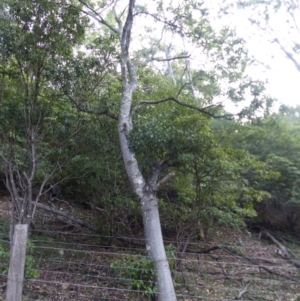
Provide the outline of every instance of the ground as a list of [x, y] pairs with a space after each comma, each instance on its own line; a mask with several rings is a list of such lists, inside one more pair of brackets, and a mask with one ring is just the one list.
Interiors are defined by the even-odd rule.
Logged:
[[[24, 284], [24, 300], [42, 300], [46, 301], [69, 300], [150, 300], [155, 290], [151, 265], [147, 259], [142, 237], [117, 236], [100, 235], [71, 223], [63, 217], [42, 210], [38, 212], [40, 220], [39, 227], [30, 232], [31, 247], [27, 255], [26, 272], [26, 280]], [[263, 233], [249, 233], [247, 229], [217, 228], [206, 241], [194, 241], [190, 242], [178, 241], [173, 237], [166, 237], [165, 239], [178, 300], [257, 300], [300, 301], [300, 285], [298, 261], [300, 257], [300, 241], [298, 237], [290, 236], [286, 233], [271, 232], [280, 244], [285, 245], [292, 259], [286, 258], [279, 246], [275, 244]], [[10, 201], [3, 195], [0, 199], [0, 243], [4, 250], [9, 250], [8, 236], [10, 212]], [[8, 257], [0, 262], [1, 286], [5, 291]], [[85, 218], [90, 222], [96, 213], [90, 210], [74, 208], [78, 218]]]

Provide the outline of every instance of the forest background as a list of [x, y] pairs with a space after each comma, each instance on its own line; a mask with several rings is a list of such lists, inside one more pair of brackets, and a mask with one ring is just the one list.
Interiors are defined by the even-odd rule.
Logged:
[[[149, 256], [156, 262], [159, 273], [159, 292], [166, 290], [169, 300], [174, 300], [169, 272], [159, 264], [166, 261], [162, 234], [184, 239], [204, 239], [213, 235], [219, 227], [265, 227], [294, 232], [299, 230], [300, 203], [300, 107], [281, 105], [278, 111], [272, 110], [276, 95], [267, 95], [264, 81], [249, 75], [247, 69], [258, 62], [248, 56], [244, 39], [227, 26], [217, 31], [211, 23], [210, 12], [204, 2], [194, 1], [169, 2], [156, 0], [149, 6], [133, 1], [56, 1], [40, 0], [30, 1], [6, 0], [1, 3], [0, 26], [0, 165], [2, 180], [9, 192], [14, 209], [13, 224], [24, 223], [35, 227], [35, 214], [40, 204], [60, 200], [67, 201], [73, 206], [80, 206], [103, 213], [99, 219], [85, 221], [90, 227], [103, 234], [129, 233], [136, 236], [144, 233]], [[294, 1], [256, 1], [239, 3], [238, 10], [254, 6], [256, 11], [262, 7], [262, 19], [252, 20], [259, 30], [270, 29], [268, 10], [285, 9], [292, 28], [299, 32], [294, 14], [298, 13], [299, 5]], [[299, 71], [299, 45], [293, 33], [288, 45], [275, 36], [273, 40]], [[230, 14], [231, 5], [224, 4], [219, 13]], [[226, 111], [227, 106], [236, 106], [240, 109], [236, 114]]]

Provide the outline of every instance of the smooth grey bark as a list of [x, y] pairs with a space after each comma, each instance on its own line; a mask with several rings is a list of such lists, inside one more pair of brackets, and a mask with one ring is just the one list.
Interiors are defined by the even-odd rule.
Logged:
[[144, 192], [140, 202], [142, 210], [144, 227], [144, 231], [146, 240], [146, 247], [149, 257], [154, 260], [156, 268], [157, 273], [156, 277], [157, 285], [158, 289], [157, 300], [162, 301], [172, 301], [176, 300], [176, 296], [174, 288], [170, 270], [169, 265], [165, 251], [161, 229], [161, 226], [157, 201], [155, 194], [151, 192], [150, 193]]
[[176, 84], [176, 82], [173, 70], [171, 60], [170, 62], [169, 48], [166, 42], [166, 34], [165, 34], [163, 43], [164, 45], [165, 56], [167, 60], [168, 67], [168, 71], [169, 75], [172, 79], [173, 83]]
[[157, 301], [175, 301], [176, 297], [168, 261], [166, 255], [163, 240], [155, 189], [157, 182], [158, 170], [154, 175], [149, 183], [146, 182], [140, 170], [134, 153], [129, 146], [128, 134], [132, 129], [132, 117], [131, 113], [132, 101], [132, 96], [137, 84], [137, 80], [136, 71], [130, 59], [129, 52], [133, 19], [134, 0], [129, 0], [128, 13], [124, 27], [115, 13], [119, 27], [118, 31], [122, 53], [121, 60], [122, 88], [122, 96], [120, 108], [118, 124], [119, 140], [126, 171], [132, 187], [135, 193], [138, 197], [140, 201], [143, 217], [144, 231], [146, 243], [146, 248], [150, 259], [154, 261], [157, 274]]

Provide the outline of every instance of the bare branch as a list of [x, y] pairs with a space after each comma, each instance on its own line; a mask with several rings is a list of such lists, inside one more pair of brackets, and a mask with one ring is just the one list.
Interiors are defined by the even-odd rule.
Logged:
[[[132, 109], [131, 114], [131, 119], [137, 109], [141, 106], [139, 105], [146, 104], [156, 104], [164, 102], [171, 100], [173, 100], [174, 97], [169, 97], [156, 101], [139, 101], [137, 105]], [[186, 82], [184, 85], [182, 85], [176, 94], [176, 98], [178, 98], [184, 88], [187, 84]]]
[[85, 14], [93, 18], [100, 23], [108, 27], [110, 30], [119, 35], [120, 33], [118, 29], [113, 26], [103, 19], [101, 15], [87, 3], [83, 0], [79, 0], [79, 1], [82, 5], [88, 9], [88, 11], [82, 10]]
[[116, 2], [113, 8], [114, 16], [119, 28], [119, 33], [123, 32], [122, 31], [123, 24], [122, 23], [120, 18], [117, 14], [116, 9], [116, 4], [117, 4]]
[[172, 21], [165, 18], [163, 19], [158, 16], [159, 15], [148, 13], [150, 12], [145, 11], [141, 11], [139, 12], [138, 12], [134, 15], [139, 15], [144, 14], [150, 16], [155, 20], [160, 22], [171, 27], [181, 34], [181, 35], [185, 35], [184, 31], [183, 33], [181, 28]]
[[[283, 1], [284, 4], [286, 8], [288, 13], [291, 17], [293, 19], [294, 25], [298, 32], [300, 33], [300, 31], [297, 20], [296, 20], [294, 12], [295, 8], [296, 7], [292, 8], [291, 7], [287, 1]], [[300, 7], [300, 2], [298, 1], [297, 0], [298, 4], [298, 8], [297, 8], [299, 11]]]
[[128, 57], [129, 53], [129, 49], [131, 40], [131, 33], [133, 22], [133, 9], [135, 1], [136, 0], [130, 0], [129, 2], [128, 13], [125, 24], [124, 25], [122, 33], [121, 42], [122, 51], [123, 51], [125, 56]]
[[126, 68], [129, 75], [130, 85], [132, 92], [135, 88], [137, 79], [136, 78], [136, 73], [135, 68], [131, 62], [129, 54], [129, 50], [131, 41], [131, 34], [133, 23], [133, 9], [135, 4], [135, 0], [130, 0], [129, 2], [128, 13], [123, 29], [121, 39], [122, 58], [121, 64], [122, 76], [123, 86], [128, 84], [127, 83]]
[[[192, 94], [195, 101], [196, 98], [196, 92], [195, 92], [196, 90], [194, 86], [192, 77], [190, 67], [190, 62], [187, 57], [185, 60], [185, 70], [187, 74], [189, 82], [190, 82], [190, 87], [191, 85]], [[187, 52], [186, 50], [186, 46], [184, 37], [182, 37], [183, 47], [184, 47], [184, 51]]]
[[149, 105], [153, 105], [163, 103], [169, 101], [173, 101], [179, 105], [182, 106], [192, 109], [209, 116], [213, 118], [228, 118], [230, 119], [237, 115], [236, 114], [232, 114], [216, 115], [215, 114], [208, 111], [208, 109], [215, 108], [220, 108], [224, 107], [221, 104], [211, 105], [207, 107], [201, 108], [197, 107], [197, 106], [179, 101], [177, 97], [169, 97], [154, 101], [140, 101], [133, 109], [131, 114], [133, 115], [138, 108], [142, 105], [144, 104]]
[[[274, 38], [273, 42], [277, 43], [282, 51], [284, 52], [288, 59], [292, 61], [297, 70], [300, 72], [300, 63], [298, 62], [297, 62], [292, 53], [287, 50], [282, 44], [279, 40], [278, 38]], [[266, 29], [263, 27], [262, 27], [260, 23], [255, 20], [251, 18], [249, 18], [249, 21], [253, 24], [254, 24], [260, 28], [260, 29], [265, 31]], [[270, 31], [276, 36], [276, 33], [271, 27]], [[295, 21], [296, 25], [297, 27], [297, 23]], [[297, 28], [298, 30], [298, 27]]]
[[288, 58], [289, 59], [291, 60], [299, 72], [300, 72], [300, 63], [297, 62], [294, 57], [292, 53], [288, 52], [286, 49], [276, 37], [274, 40], [274, 42], [275, 42], [280, 46], [281, 50], [285, 53]]
[[154, 188], [154, 191], [157, 191], [160, 187], [161, 186], [168, 181], [171, 177], [175, 176], [175, 172], [173, 171], [171, 172], [165, 176], [162, 180], [160, 180]]
[[242, 299], [240, 298], [247, 292], [248, 286], [251, 284], [249, 283], [245, 286], [246, 287], [241, 290], [236, 298], [236, 299], [240, 300], [238, 299]]
[[190, 55], [185, 55], [187, 56], [177, 56], [169, 58], [162, 59], [160, 58], [152, 58], [151, 61], [155, 61], [162, 62], [176, 60], [181, 59], [185, 59], [190, 58]]
[[56, 171], [60, 169], [57, 167], [52, 170], [52, 171], [49, 175], [45, 177], [41, 185], [37, 196], [36, 197], [34, 202], [32, 202], [33, 206], [31, 217], [33, 220], [36, 210], [37, 206], [41, 196], [49, 190], [50, 190], [50, 188], [44, 192], [43, 191], [45, 186], [50, 179], [56, 172]]
[[176, 95], [176, 99], [179, 97], [184, 88], [188, 85], [190, 84], [188, 83], [184, 83], [180, 88], [177, 93]]
[[4, 163], [8, 165], [9, 164], [9, 160], [8, 159], [3, 153], [3, 152], [0, 151], [0, 156]]

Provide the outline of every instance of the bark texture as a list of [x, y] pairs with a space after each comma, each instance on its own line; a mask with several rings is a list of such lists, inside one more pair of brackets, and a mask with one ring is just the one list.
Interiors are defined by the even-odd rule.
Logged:
[[133, 20], [134, 0], [129, 0], [128, 13], [124, 27], [116, 14], [115, 16], [119, 26], [118, 32], [122, 54], [121, 59], [122, 89], [122, 95], [118, 123], [119, 140], [126, 171], [132, 187], [134, 191], [140, 200], [143, 217], [144, 230], [146, 242], [146, 246], [149, 257], [154, 261], [157, 274], [157, 301], [176, 301], [176, 296], [169, 266], [165, 251], [162, 234], [158, 208], [155, 192], [159, 170], [153, 174], [148, 184], [145, 180], [141, 172], [137, 161], [135, 155], [129, 146], [128, 134], [132, 129], [132, 96], [137, 84], [137, 80], [136, 71], [130, 59], [129, 53]]
[[155, 194], [151, 193], [145, 193], [141, 199], [141, 205], [143, 217], [144, 230], [146, 241], [146, 247], [149, 258], [153, 259], [155, 261], [156, 269], [158, 273], [156, 278], [157, 284], [158, 289], [157, 300], [162, 301], [172, 301], [176, 300], [176, 296], [174, 288], [170, 270], [168, 260], [165, 251], [161, 229], [161, 226], [157, 201]]

